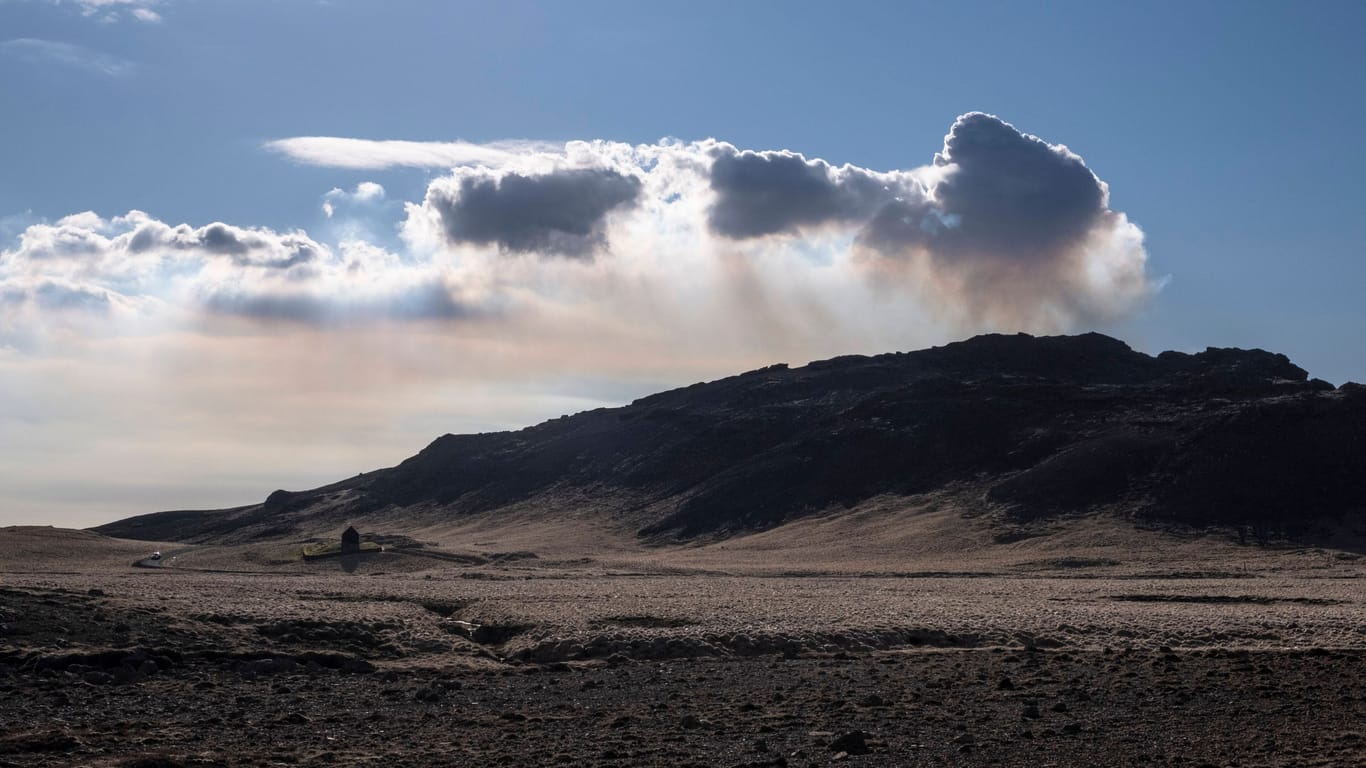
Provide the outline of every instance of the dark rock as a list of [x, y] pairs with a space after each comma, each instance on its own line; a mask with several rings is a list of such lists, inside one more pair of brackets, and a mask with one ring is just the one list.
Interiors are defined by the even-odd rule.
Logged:
[[118, 764], [120, 768], [186, 768], [192, 764], [184, 760], [163, 755], [133, 757]]
[[81, 746], [80, 741], [70, 734], [62, 731], [44, 731], [46, 732], [0, 736], [0, 754], [13, 754], [59, 752], [69, 752]]
[[686, 714], [681, 717], [678, 722], [679, 726], [685, 729], [693, 730], [702, 728], [710, 725], [707, 721], [703, 720], [692, 714]]
[[[654, 541], [720, 535], [772, 527], [801, 516], [847, 507], [883, 494], [909, 495], [964, 488], [1017, 523], [1121, 504], [1138, 519], [1185, 526], [1235, 526], [1249, 544], [1308, 534], [1322, 520], [1361, 521], [1366, 493], [1366, 442], [1360, 439], [1366, 404], [1361, 386], [1326, 387], [1282, 356], [1259, 350], [1210, 349], [1195, 355], [1167, 351], [1153, 358], [1099, 333], [1068, 337], [987, 335], [918, 352], [833, 358], [797, 368], [772, 368], [645, 397], [621, 408], [590, 411], [514, 432], [442, 436], [398, 466], [353, 478], [318, 491], [272, 493], [265, 504], [220, 512], [160, 512], [95, 528], [113, 536], [221, 542], [246, 541], [270, 532], [287, 510], [291, 527], [335, 511], [328, 499], [347, 490], [349, 515], [386, 507], [392, 517], [408, 507], [455, 516], [504, 508], [560, 510], [564, 493], [592, 493], [606, 515], [650, 508], [639, 534]], [[501, 627], [475, 642], [501, 644], [525, 628]]]
[[858, 755], [867, 754], [870, 750], [867, 743], [868, 734], [860, 730], [854, 730], [837, 737], [828, 744], [828, 749], [833, 752], [842, 752], [852, 755]]

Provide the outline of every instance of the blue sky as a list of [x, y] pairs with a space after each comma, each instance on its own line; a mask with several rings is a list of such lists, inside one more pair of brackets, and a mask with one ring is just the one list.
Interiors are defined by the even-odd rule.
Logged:
[[[277, 486], [299, 488], [399, 460], [442, 432], [511, 427], [768, 362], [926, 346], [981, 330], [1108, 331], [1147, 351], [1245, 345], [1273, 349], [1332, 382], [1366, 379], [1366, 245], [1361, 83], [1366, 6], [1359, 3], [621, 3], [285, 2], [0, 0], [0, 283], [0, 372], [10, 392], [0, 422], [0, 522], [42, 521], [84, 525], [154, 508], [253, 502]], [[925, 202], [960, 238], [899, 244], [920, 254], [878, 262], [880, 294], [866, 293], [868, 226], [864, 181], [900, 199], [934, 189], [933, 160], [958, 116], [978, 109], [1076, 155], [1109, 189], [1104, 210], [1079, 225], [1090, 239], [1019, 257], [1049, 266], [1020, 278], [1013, 266], [944, 266], [972, 247], [931, 191]], [[797, 153], [828, 182], [829, 208], [782, 222], [686, 168], [746, 150]], [[553, 214], [516, 210], [517, 220], [552, 224], [513, 233], [480, 224], [508, 211], [507, 173], [526, 179], [532, 203], [553, 206], [565, 184], [593, 183], [583, 230], [557, 230]], [[415, 162], [416, 144], [396, 149], [406, 166], [375, 162], [375, 148], [270, 143], [301, 137], [442, 142], [449, 162]], [[770, 218], [724, 233], [714, 212], [721, 200]], [[1125, 280], [1058, 288], [1100, 261]], [[140, 231], [157, 232], [154, 252], [127, 246]], [[563, 185], [535, 184], [573, 166]], [[652, 207], [656, 188], [667, 191], [670, 208]], [[307, 260], [326, 267], [283, 273]], [[157, 255], [135, 272], [125, 261]]]

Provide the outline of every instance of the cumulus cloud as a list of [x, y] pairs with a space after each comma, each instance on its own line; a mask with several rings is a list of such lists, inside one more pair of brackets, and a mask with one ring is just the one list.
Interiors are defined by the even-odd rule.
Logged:
[[130, 74], [135, 66], [127, 60], [70, 43], [34, 38], [19, 38], [0, 42], [0, 52], [33, 63], [51, 63], [111, 77], [119, 77]]
[[1081, 244], [1095, 228], [1107, 226], [1107, 188], [1086, 166], [1082, 159], [1063, 146], [1052, 146], [1035, 137], [1023, 134], [996, 117], [974, 112], [957, 119], [947, 137], [943, 151], [935, 156], [934, 166], [942, 172], [923, 200], [903, 200], [879, 213], [864, 234], [866, 243], [890, 252], [905, 247], [925, 247], [942, 261], [985, 258], [1025, 262], [1048, 261]]
[[739, 152], [728, 146], [718, 147], [708, 180], [715, 197], [708, 214], [708, 223], [713, 232], [729, 238], [740, 239], [789, 232], [820, 225], [865, 220], [880, 207], [910, 189], [894, 174], [879, 174], [849, 165], [837, 168], [822, 160], [808, 160], [800, 154], [787, 151]]
[[[25, 228], [16, 247], [0, 255], [0, 284], [28, 314], [43, 306], [69, 314], [98, 312], [104, 296], [113, 315], [164, 312], [328, 327], [362, 322], [480, 324], [487, 338], [555, 337], [567, 349], [598, 343], [668, 347], [725, 345], [738, 357], [809, 356], [909, 346], [983, 330], [1060, 332], [1112, 322], [1139, 307], [1155, 288], [1146, 268], [1142, 231], [1108, 206], [1108, 189], [1075, 152], [1019, 131], [994, 116], [974, 112], [956, 119], [938, 151], [925, 151], [926, 165], [883, 171], [833, 163], [786, 150], [748, 151], [714, 140], [633, 145], [599, 140], [493, 149], [429, 182], [421, 200], [403, 204], [401, 221], [376, 221], [400, 210], [382, 186], [371, 181], [326, 193], [321, 203], [329, 219], [346, 205], [346, 217], [326, 243], [300, 230], [283, 232], [224, 223], [170, 224], [136, 211], [109, 220], [89, 212]], [[402, 240], [386, 251], [369, 233], [396, 226]], [[52, 287], [44, 305], [35, 292], [42, 283], [75, 292], [63, 303]]]
[[633, 205], [641, 193], [642, 183], [638, 177], [603, 168], [560, 169], [537, 175], [473, 173], [435, 182], [428, 188], [425, 204], [438, 213], [448, 243], [494, 245], [506, 251], [583, 257], [606, 245], [605, 220], [611, 211]]
[[344, 241], [334, 248], [317, 241], [302, 231], [280, 232], [265, 228], [244, 228], [216, 222], [197, 227], [186, 224], [169, 225], [137, 210], [109, 220], [88, 212], [25, 228], [15, 248], [0, 254], [0, 323], [8, 332], [8, 342], [29, 344], [46, 330], [69, 328], [91, 331], [90, 317], [115, 314], [135, 322], [139, 316], [152, 323], [158, 314], [183, 318], [185, 313], [243, 318], [266, 322], [289, 321], [318, 325], [347, 324], [369, 320], [447, 319], [471, 315], [449, 277], [431, 264], [411, 265], [379, 247], [363, 242]]
[[1021, 132], [994, 116], [973, 112], [957, 119], [932, 165], [920, 175], [926, 182], [923, 196], [895, 200], [881, 209], [859, 233], [858, 241], [885, 272], [907, 271], [915, 280], [936, 285], [941, 294], [969, 314], [995, 324], [1071, 327], [1111, 321], [1132, 310], [1152, 292], [1140, 230], [1123, 215], [1108, 209], [1108, 187], [1069, 149]]
[[[693, 274], [725, 273], [726, 290], [747, 294], [753, 302], [798, 312], [853, 296], [775, 296], [772, 275], [756, 284], [755, 270], [788, 260], [788, 275], [820, 269], [863, 280], [882, 296], [917, 304], [947, 327], [970, 330], [1061, 331], [1111, 322], [1138, 308], [1156, 287], [1147, 274], [1142, 232], [1121, 213], [1108, 209], [1108, 189], [1075, 152], [1024, 133], [993, 115], [969, 113], [954, 121], [941, 149], [923, 166], [885, 171], [835, 164], [787, 150], [749, 151], [713, 140], [632, 146], [609, 142], [572, 142], [557, 151], [519, 155], [499, 168], [465, 167], [431, 183], [423, 203], [409, 206], [403, 232], [412, 246], [460, 251], [478, 245], [541, 255], [593, 256], [610, 268], [637, 275], [647, 266], [666, 285], [658, 254], [679, 262], [704, 257]], [[845, 315], [849, 307], [830, 306], [826, 315]]]
[[99, 314], [107, 312], [112, 304], [109, 292], [98, 288], [91, 288], [52, 279], [17, 280], [0, 283], [0, 306], [14, 307], [31, 303], [44, 310], [63, 310], [74, 309]]
[[425, 142], [394, 140], [371, 140], [341, 137], [308, 136], [279, 139], [265, 143], [266, 148], [308, 165], [349, 169], [379, 170], [398, 167], [443, 169], [469, 165], [501, 166], [522, 156], [556, 149], [555, 145], [542, 142], [509, 141], [480, 144], [459, 141], [449, 142]]

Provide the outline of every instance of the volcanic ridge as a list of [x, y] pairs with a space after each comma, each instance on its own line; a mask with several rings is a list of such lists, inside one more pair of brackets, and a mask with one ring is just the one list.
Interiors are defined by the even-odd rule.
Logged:
[[381, 517], [391, 527], [418, 527], [451, 520], [516, 513], [549, 519], [586, 507], [604, 525], [630, 532], [647, 545], [714, 539], [777, 527], [805, 517], [840, 514], [876, 498], [951, 497], [970, 514], [991, 516], [1005, 533], [1039, 521], [1063, 521], [1089, 513], [1118, 515], [1139, 525], [1234, 529], [1244, 538], [1325, 536], [1366, 526], [1366, 386], [1313, 380], [1284, 356], [1260, 350], [1211, 348], [1195, 355], [1168, 351], [1149, 357], [1110, 337], [1093, 333], [1076, 336], [985, 335], [916, 352], [839, 357], [793, 368], [781, 364], [645, 397], [622, 407], [596, 409], [511, 432], [442, 436], [403, 463], [305, 492], [275, 491], [259, 504], [230, 509], [160, 512], [122, 520], [93, 529], [114, 537], [217, 544], [291, 538], [334, 530], [347, 522]]

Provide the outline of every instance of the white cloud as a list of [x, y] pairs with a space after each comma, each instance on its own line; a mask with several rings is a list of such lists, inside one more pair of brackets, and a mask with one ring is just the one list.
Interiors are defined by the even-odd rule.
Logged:
[[465, 142], [425, 142], [394, 140], [372, 140], [338, 137], [315, 137], [278, 138], [265, 144], [267, 148], [285, 155], [298, 162], [311, 165], [340, 168], [373, 170], [400, 167], [423, 168], [447, 168], [466, 165], [501, 166], [520, 156], [557, 149], [556, 145], [525, 141], [509, 141], [480, 144]]
[[413, 320], [459, 318], [472, 314], [447, 276], [431, 262], [411, 266], [371, 244], [343, 241], [336, 249], [318, 242], [302, 231], [278, 232], [263, 228], [241, 228], [217, 222], [198, 227], [167, 224], [136, 210], [108, 220], [88, 211], [25, 229], [16, 248], [0, 253], [0, 316], [12, 337], [30, 345], [69, 330], [92, 332], [91, 316], [99, 317], [99, 333], [116, 335], [125, 330], [109, 316], [115, 307], [127, 315], [144, 315], [128, 326], [183, 324], [186, 318], [237, 317], [268, 323], [347, 324], [380, 319]]
[[133, 62], [70, 43], [34, 38], [19, 38], [0, 42], [0, 52], [34, 63], [54, 63], [64, 66], [113, 77], [120, 77], [131, 73], [134, 68]]
[[104, 22], [113, 22], [123, 19], [125, 13], [138, 21], [146, 23], [157, 23], [163, 19], [152, 7], [162, 4], [162, 0], [51, 0], [56, 3], [78, 7], [83, 16], [94, 18]]
[[[563, 337], [572, 328], [585, 333], [570, 347], [617, 339], [676, 347], [704, 338], [699, 355], [720, 344], [740, 358], [784, 349], [811, 357], [855, 349], [886, 349], [983, 330], [1065, 331], [1120, 320], [1152, 293], [1140, 230], [1106, 205], [1107, 190], [1078, 157], [982, 114], [959, 120], [934, 165], [887, 172], [831, 164], [789, 152], [746, 152], [715, 140], [637, 145], [598, 141], [483, 156], [501, 163], [460, 166], [430, 183], [424, 200], [404, 204], [400, 254], [381, 249], [362, 225], [340, 225], [330, 246], [301, 231], [283, 232], [217, 223], [171, 225], [136, 210], [108, 220], [89, 212], [26, 228], [17, 247], [0, 256], [0, 286], [8, 285], [32, 312], [45, 306], [62, 316], [108, 306], [173, 308], [183, 315], [329, 327], [362, 323], [486, 323], [485, 332]], [[348, 190], [333, 188], [321, 202], [329, 218], [348, 205], [359, 219], [393, 209], [383, 186], [367, 180]], [[999, 189], [1032, 189], [1018, 206]], [[999, 166], [992, 164], [1005, 150], [1019, 154]], [[36, 285], [46, 285], [46, 305], [36, 299]], [[975, 146], [994, 147], [980, 162]]]
[[382, 202], [386, 196], [386, 189], [378, 183], [369, 181], [360, 182], [351, 192], [335, 187], [325, 194], [321, 207], [324, 213], [328, 218], [332, 218], [337, 211], [339, 206], [357, 206], [366, 207]]
[[165, 5], [171, 0], [43, 0], [48, 4], [73, 8], [82, 16], [106, 24], [111, 24], [130, 18], [143, 23], [160, 23], [163, 17], [153, 8]]
[[386, 193], [383, 186], [375, 182], [367, 182], [360, 182], [352, 194], [353, 198], [359, 201], [370, 201], [383, 199]]

